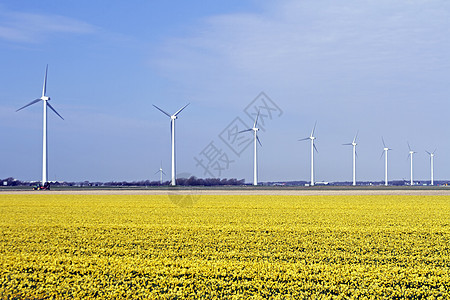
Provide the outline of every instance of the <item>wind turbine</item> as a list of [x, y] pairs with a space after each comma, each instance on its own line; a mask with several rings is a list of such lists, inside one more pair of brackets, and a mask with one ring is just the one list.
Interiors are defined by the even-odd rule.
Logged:
[[47, 144], [47, 106], [59, 117], [64, 120], [63, 118], [48, 102], [50, 99], [50, 97], [46, 96], [46, 86], [47, 80], [48, 64], [46, 68], [41, 98], [36, 99], [24, 106], [16, 110], [17, 112], [40, 101], [43, 101], [43, 146], [42, 169], [42, 185], [45, 185], [47, 183], [48, 173], [48, 162], [47, 157], [48, 159]]
[[385, 186], [388, 186], [388, 151], [393, 149], [387, 147], [384, 141], [383, 137], [382, 136], [382, 140], [384, 148], [380, 158], [384, 155], [383, 154], [385, 155]]
[[357, 157], [356, 148], [357, 144], [356, 141], [358, 134], [358, 132], [357, 132], [352, 142], [353, 143], [347, 143], [342, 145], [351, 145], [353, 149], [353, 186], [356, 186], [356, 155]]
[[318, 151], [314, 143], [314, 139], [315, 141], [316, 137], [314, 137], [314, 134], [317, 122], [315, 122], [315, 124], [309, 137], [304, 138], [299, 140], [300, 141], [308, 140], [308, 138], [311, 142], [311, 181], [310, 185], [313, 186], [314, 186], [314, 151], [318, 152]]
[[239, 131], [238, 133], [248, 132], [249, 131], [253, 131], [254, 133], [254, 169], [253, 184], [255, 187], [258, 183], [257, 176], [257, 141], [262, 147], [262, 145], [257, 134], [257, 133], [259, 130], [259, 128], [257, 128], [257, 123], [259, 115], [260, 112], [258, 110], [258, 113], [256, 117], [254, 122], [253, 127], [245, 130]]
[[160, 173], [160, 183], [162, 186], [163, 182], [163, 174], [166, 175], [162, 168], [162, 163], [161, 161], [161, 165], [158, 171], [154, 173], [156, 174], [155, 175], [158, 173]]
[[409, 150], [409, 155], [408, 155], [410, 159], [410, 184], [411, 186], [414, 185], [413, 178], [413, 154], [418, 152], [413, 151], [410, 146], [409, 142], [407, 142]]
[[171, 172], [171, 185], [174, 186], [176, 185], [176, 177], [175, 168], [176, 170], [175, 161], [175, 120], [177, 119], [177, 115], [191, 103], [187, 104], [172, 115], [171, 115], [155, 105], [153, 105], [154, 107], [166, 115], [171, 119], [171, 140], [172, 156], [171, 163], [172, 161]]
[[425, 151], [430, 155], [430, 159], [431, 175], [431, 185], [434, 185], [434, 159], [435, 153], [437, 149], [434, 150], [434, 151], [430, 153], [431, 152]]

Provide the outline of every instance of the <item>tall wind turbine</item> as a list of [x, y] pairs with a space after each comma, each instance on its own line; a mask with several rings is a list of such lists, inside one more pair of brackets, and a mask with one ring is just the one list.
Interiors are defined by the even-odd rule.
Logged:
[[257, 123], [259, 115], [259, 110], [258, 113], [256, 117], [252, 128], [251, 128], [237, 132], [239, 133], [251, 131], [253, 131], [254, 135], [254, 168], [253, 185], [257, 186], [256, 185], [258, 184], [257, 175], [258, 174], [257, 169], [257, 141], [262, 147], [262, 145], [257, 134], [257, 133], [259, 130], [259, 128], [257, 128]]
[[431, 185], [434, 185], [434, 159], [435, 153], [437, 149], [436, 149], [432, 152], [425, 151], [430, 155], [430, 159], [431, 175]]
[[47, 106], [57, 115], [64, 120], [63, 118], [48, 102], [51, 98], [46, 96], [46, 86], [47, 80], [48, 64], [46, 68], [41, 98], [36, 99], [24, 106], [15, 111], [17, 112], [40, 101], [43, 101], [43, 146], [42, 169], [42, 185], [46, 185], [48, 178], [48, 159], [47, 161], [48, 156], [47, 147]]
[[315, 122], [315, 124], [309, 137], [304, 138], [299, 140], [300, 141], [308, 140], [308, 138], [311, 142], [311, 181], [310, 185], [313, 186], [314, 186], [314, 151], [318, 152], [318, 151], [314, 143], [314, 139], [315, 141], [316, 137], [314, 137], [314, 134], [317, 122]]
[[410, 185], [412, 186], [414, 184], [413, 179], [413, 154], [418, 152], [413, 151], [410, 146], [409, 142], [407, 142], [409, 150], [410, 166]]
[[342, 145], [351, 145], [353, 149], [353, 186], [356, 186], [356, 158], [357, 154], [356, 149], [357, 144], [356, 141], [358, 134], [358, 132], [357, 132], [352, 142], [353, 143], [347, 143]]
[[160, 173], [160, 183], [162, 186], [163, 182], [163, 174], [166, 175], [162, 168], [162, 163], [161, 161], [161, 165], [158, 171], [154, 173], [156, 174], [155, 175], [158, 173]]
[[177, 119], [177, 115], [184, 109], [189, 105], [189, 103], [187, 104], [172, 115], [171, 115], [155, 105], [153, 105], [154, 107], [166, 115], [171, 119], [171, 132], [172, 158], [171, 163], [172, 161], [171, 172], [171, 185], [174, 186], [176, 185], [176, 177], [175, 173], [176, 169], [175, 162], [175, 120]]
[[384, 148], [382, 154], [380, 158], [384, 155], [383, 154], [385, 155], [385, 186], [388, 186], [388, 151], [393, 149], [387, 147], [384, 141], [383, 137], [382, 136], [382, 140]]

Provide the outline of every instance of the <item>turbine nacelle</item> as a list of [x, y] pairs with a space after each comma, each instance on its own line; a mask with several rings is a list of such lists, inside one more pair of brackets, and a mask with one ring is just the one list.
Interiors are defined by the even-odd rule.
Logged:
[[44, 101], [49, 101], [50, 99], [50, 97], [46, 96], [42, 96], [40, 99]]
[[350, 145], [354, 147], [358, 146], [357, 145], [356, 141], [358, 136], [359, 131], [358, 131], [353, 140], [351, 143], [341, 144], [344, 145]]
[[410, 146], [409, 142], [407, 142], [408, 147], [410, 155], [411, 154], [416, 153], [418, 152], [413, 151], [411, 147]]
[[426, 153], [430, 155], [430, 157], [434, 157], [435, 155], [435, 153], [437, 149], [436, 148], [433, 152], [425, 151]]

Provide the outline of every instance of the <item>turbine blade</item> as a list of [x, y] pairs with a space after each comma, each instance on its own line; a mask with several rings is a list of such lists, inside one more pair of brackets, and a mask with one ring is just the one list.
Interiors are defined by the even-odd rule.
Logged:
[[351, 143], [347, 143], [345, 144], [341, 144], [344, 145], [354, 145]]
[[410, 152], [411, 150], [411, 148], [409, 142], [407, 142], [407, 143], [409, 150]]
[[50, 110], [54, 110], [52, 111], [59, 116], [63, 121], [65, 119], [49, 104], [51, 103], [46, 102], [46, 104], [52, 109]]
[[314, 149], [318, 154], [318, 150], [315, 144], [313, 144]]
[[382, 140], [384, 148], [386, 148], [386, 145], [383, 137], [382, 136]]
[[47, 75], [48, 69], [48, 65], [47, 63], [45, 74], [44, 80], [42, 93], [42, 97], [44, 97], [46, 93], [46, 89]]
[[163, 171], [162, 170], [163, 175], [165, 175], [167, 174]]
[[189, 102], [188, 104], [187, 104], [176, 112], [174, 115], [175, 116], [176, 116], [190, 104]]
[[17, 112], [23, 109], [36, 103], [42, 100], [40, 99], [36, 99], [26, 105], [16, 110], [16, 112]]
[[425, 150], [427, 154], [431, 155], [431, 153], [429, 151]]
[[301, 139], [297, 140], [300, 141], [308, 140], [311, 138], [309, 137]]
[[262, 147], [262, 145], [258, 136], [257, 134], [256, 137], [256, 138], [261, 147]]
[[310, 136], [313, 137], [314, 135], [315, 130], [317, 122], [317, 120], [314, 125], [313, 129]]
[[381, 154], [380, 159], [383, 157], [385, 151], [383, 150]]
[[353, 143], [355, 143], [359, 133], [359, 130], [358, 130], [354, 138]]
[[260, 112], [260, 111], [259, 109], [254, 123], [253, 128], [256, 128], [257, 123]]
[[358, 152], [356, 151], [355, 150], [356, 157], [359, 158]]
[[158, 171], [154, 173], [154, 175], [158, 174], [160, 171], [158, 169]]
[[435, 149], [432, 153], [434, 154], [436, 152], [437, 148], [435, 148]]
[[252, 129], [247, 129], [245, 130], [240, 131], [237, 133], [249, 132], [247, 131], [252, 131]]
[[171, 117], [171, 115], [166, 112], [155, 105], [153, 105], [154, 107], [169, 117]]

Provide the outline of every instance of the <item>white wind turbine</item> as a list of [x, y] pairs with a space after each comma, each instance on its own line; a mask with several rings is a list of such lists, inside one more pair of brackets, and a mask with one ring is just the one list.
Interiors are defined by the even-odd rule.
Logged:
[[161, 161], [161, 165], [158, 171], [154, 173], [156, 174], [155, 175], [158, 173], [160, 173], [160, 183], [162, 186], [163, 182], [163, 175], [166, 175], [162, 168], [162, 163]]
[[385, 186], [388, 186], [388, 151], [393, 149], [387, 147], [384, 141], [383, 137], [382, 136], [382, 140], [384, 148], [380, 158], [384, 155], [383, 154], [385, 155]]
[[41, 98], [36, 99], [24, 106], [15, 111], [17, 112], [40, 101], [43, 101], [43, 146], [42, 169], [42, 185], [46, 185], [48, 178], [48, 162], [47, 157], [48, 159], [47, 142], [47, 107], [50, 107], [51, 110], [62, 119], [64, 120], [63, 118], [48, 102], [51, 98], [46, 96], [46, 88], [47, 78], [48, 64], [46, 68]]
[[436, 149], [432, 152], [425, 151], [430, 155], [430, 159], [431, 175], [431, 185], [434, 185], [434, 159], [435, 153], [437, 149]]
[[166, 112], [155, 105], [153, 105], [154, 107], [166, 115], [171, 119], [171, 140], [172, 156], [171, 163], [172, 161], [171, 172], [171, 185], [174, 186], [176, 185], [176, 177], [175, 173], [176, 169], [175, 162], [175, 120], [177, 119], [177, 115], [184, 109], [189, 105], [189, 103], [187, 104], [172, 115]]
[[314, 134], [317, 122], [315, 122], [315, 124], [309, 137], [304, 138], [299, 140], [300, 141], [308, 140], [308, 138], [311, 142], [311, 181], [310, 185], [313, 186], [314, 186], [314, 151], [318, 152], [318, 151], [314, 143], [314, 139], [315, 141], [316, 137], [314, 137]]
[[253, 131], [254, 133], [254, 168], [253, 185], [257, 186], [256, 185], [258, 184], [257, 175], [258, 174], [257, 169], [257, 141], [262, 147], [262, 145], [257, 134], [257, 133], [259, 130], [260, 129], [256, 127], [259, 115], [259, 110], [258, 113], [256, 117], [254, 122], [253, 127], [245, 130], [239, 131], [238, 133], [248, 132], [249, 131]]
[[413, 154], [418, 153], [414, 151], [413, 151], [410, 146], [409, 142], [407, 142], [409, 150], [409, 154], [408, 156], [410, 159], [410, 184], [411, 186], [414, 185], [413, 176]]
[[356, 149], [357, 144], [356, 141], [358, 134], [358, 132], [357, 132], [352, 142], [353, 143], [347, 143], [342, 145], [351, 145], [353, 149], [353, 186], [356, 186], [356, 158], [357, 154]]

